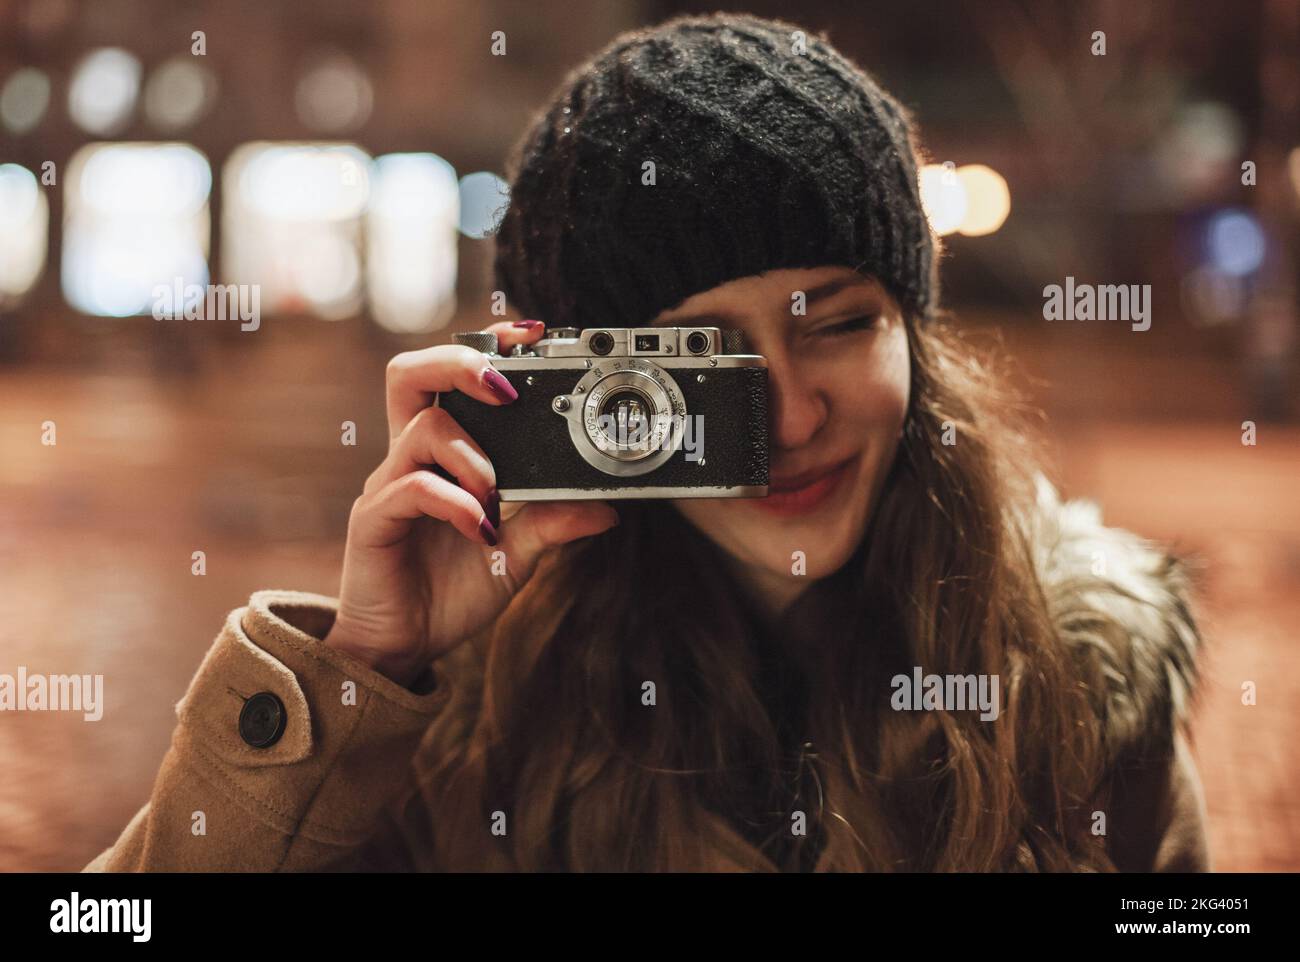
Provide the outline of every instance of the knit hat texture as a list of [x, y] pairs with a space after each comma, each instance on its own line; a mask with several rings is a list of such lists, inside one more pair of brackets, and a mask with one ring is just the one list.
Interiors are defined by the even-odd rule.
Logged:
[[746, 15], [678, 16], [655, 27], [625, 33], [569, 75], [515, 148], [507, 165], [511, 196], [496, 230], [495, 284], [519, 311], [553, 326], [641, 326], [693, 295], [732, 280], [776, 269], [842, 265], [876, 277], [916, 317], [927, 319], [936, 308], [935, 243], [920, 203], [913, 130], [907, 111], [819, 35], [804, 30], [804, 52], [796, 52], [798, 25]]

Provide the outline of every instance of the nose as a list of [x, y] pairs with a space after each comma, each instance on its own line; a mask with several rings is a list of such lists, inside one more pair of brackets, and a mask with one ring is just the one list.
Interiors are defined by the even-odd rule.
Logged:
[[808, 378], [800, 376], [800, 371], [784, 353], [768, 354], [770, 435], [773, 448], [785, 450], [796, 449], [810, 442], [817, 434], [828, 419], [829, 407], [827, 399], [815, 382]]

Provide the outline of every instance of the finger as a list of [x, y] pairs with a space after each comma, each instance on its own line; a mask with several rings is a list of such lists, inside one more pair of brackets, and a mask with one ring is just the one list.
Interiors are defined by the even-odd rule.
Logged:
[[502, 523], [500, 530], [500, 540], [507, 553], [512, 571], [525, 578], [531, 571], [541, 553], [553, 546], [601, 533], [616, 525], [619, 519], [616, 511], [605, 501], [530, 502]]
[[489, 404], [508, 404], [517, 395], [505, 376], [493, 367], [488, 356], [467, 346], [449, 344], [398, 354], [389, 361], [386, 374], [386, 392], [390, 439], [395, 439], [418, 412], [431, 405], [435, 393], [456, 390]]
[[497, 508], [488, 505], [488, 499], [496, 485], [495, 470], [490, 460], [477, 443], [447, 411], [439, 407], [426, 407], [416, 414], [393, 442], [387, 456], [366, 482], [364, 492], [369, 493], [405, 475], [432, 465], [439, 465], [454, 476], [459, 486], [471, 492], [486, 509], [490, 520], [496, 523], [493, 513]]
[[520, 344], [531, 344], [541, 339], [545, 334], [546, 325], [540, 320], [522, 320], [513, 322], [498, 322], [490, 325], [483, 330], [497, 335], [498, 353], [505, 354], [513, 347]]
[[350, 522], [349, 539], [364, 547], [388, 547], [404, 539], [417, 519], [427, 517], [449, 522], [466, 538], [480, 544], [494, 544], [498, 539], [497, 533], [485, 516], [483, 508], [471, 493], [429, 471], [416, 471], [392, 481], [372, 494], [362, 496], [356, 504]]

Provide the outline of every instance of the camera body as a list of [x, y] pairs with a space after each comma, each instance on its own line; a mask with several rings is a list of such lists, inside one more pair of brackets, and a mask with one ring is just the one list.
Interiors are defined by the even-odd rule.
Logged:
[[743, 353], [741, 332], [711, 327], [654, 327], [646, 328], [556, 328], [530, 348], [520, 345], [504, 356], [497, 353], [496, 335], [484, 331], [455, 335], [455, 341], [486, 353], [519, 394], [514, 402], [496, 407], [457, 392], [440, 393], [434, 403], [448, 411], [479, 445], [495, 466], [499, 496], [505, 501], [762, 497], [768, 494], [768, 371], [765, 357]]

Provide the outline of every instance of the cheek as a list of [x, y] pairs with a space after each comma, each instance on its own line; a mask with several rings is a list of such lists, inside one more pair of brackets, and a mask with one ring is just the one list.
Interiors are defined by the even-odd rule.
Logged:
[[900, 327], [892, 327], [874, 341], [869, 351], [845, 356], [837, 366], [834, 412], [838, 422], [837, 433], [843, 431], [862, 438], [883, 455], [892, 452], [906, 414], [910, 392], [910, 366], [906, 335]]

